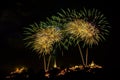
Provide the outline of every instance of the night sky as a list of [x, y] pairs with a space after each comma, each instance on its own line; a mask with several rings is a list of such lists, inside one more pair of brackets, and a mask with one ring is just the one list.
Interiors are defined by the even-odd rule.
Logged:
[[[15, 0], [13, 3], [11, 0], [7, 1], [5, 0], [1, 2], [0, 3], [0, 70], [12, 70], [13, 68], [18, 66], [21, 65], [29, 67], [31, 67], [34, 69], [40, 69], [42, 60], [41, 62], [36, 54], [29, 49], [27, 48], [25, 48], [23, 40], [23, 27], [27, 27], [29, 24], [33, 24], [35, 22], [43, 21], [47, 18], [45, 17], [51, 17], [49, 16], [53, 15], [62, 8], [63, 9], [69, 8], [78, 10], [84, 8], [82, 7], [91, 8], [95, 8], [101, 11], [107, 18], [111, 26], [110, 35], [106, 40], [107, 41], [103, 42], [100, 46], [97, 46], [92, 49], [90, 49], [90, 55], [89, 53], [90, 59], [90, 60], [93, 59], [94, 60], [96, 64], [104, 65], [106, 67], [111, 69], [114, 68], [114, 64], [118, 64], [117, 63], [117, 55], [116, 50], [113, 49], [115, 46], [113, 48], [113, 43], [117, 44], [117, 42], [114, 42], [115, 38], [113, 38], [114, 31], [113, 30], [118, 27], [120, 27], [116, 24], [120, 23], [118, 21], [118, 14], [116, 2], [112, 1], [100, 0], [94, 0], [96, 1], [90, 0], [66, 0], [47, 0]], [[61, 56], [58, 61], [60, 63], [61, 63], [63, 59], [64, 64], [75, 63], [79, 63], [80, 59], [79, 54], [78, 55], [71, 54], [76, 52], [77, 52], [77, 49], [72, 47], [68, 53], [72, 53], [70, 54], [65, 54], [64, 58], [61, 59]]]

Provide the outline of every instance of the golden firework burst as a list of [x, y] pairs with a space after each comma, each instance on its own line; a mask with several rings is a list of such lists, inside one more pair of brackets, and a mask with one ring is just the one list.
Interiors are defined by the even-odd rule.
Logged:
[[51, 26], [52, 27], [48, 27], [44, 29], [40, 29], [35, 35], [35, 39], [33, 43], [34, 43], [33, 46], [34, 50], [35, 50], [40, 53], [43, 53], [50, 54], [50, 53], [53, 49], [53, 47], [54, 43], [59, 42], [61, 40], [62, 36], [60, 30], [57, 30], [55, 27]]
[[85, 41], [86, 44], [90, 45], [94, 44], [98, 44], [99, 38], [100, 40], [99, 34], [99, 30], [93, 25], [81, 19], [77, 20], [75, 20], [70, 22], [67, 24], [66, 25], [66, 32], [76, 39], [80, 39], [84, 41]]

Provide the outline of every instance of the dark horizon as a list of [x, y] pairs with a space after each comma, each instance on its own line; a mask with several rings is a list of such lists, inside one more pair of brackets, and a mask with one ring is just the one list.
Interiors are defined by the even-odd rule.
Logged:
[[[1, 52], [0, 59], [0, 70], [8, 70], [16, 66], [21, 65], [31, 67], [35, 70], [36, 69], [40, 69], [41, 63], [39, 62], [41, 62], [36, 54], [33, 53], [35, 52], [31, 52], [32, 50], [25, 48], [23, 40], [23, 27], [25, 27], [36, 22], [43, 21], [47, 18], [45, 17], [51, 17], [49, 16], [53, 15], [62, 8], [63, 9], [69, 8], [76, 9], [78, 10], [84, 8], [82, 7], [91, 8], [95, 8], [99, 10], [107, 17], [108, 21], [112, 27], [110, 31], [110, 35], [106, 40], [106, 41], [90, 50], [90, 55], [89, 53], [90, 58], [94, 60], [96, 64], [100, 65], [99, 64], [111, 69], [115, 67], [113, 66], [118, 62], [115, 62], [117, 57], [116, 53], [115, 52], [113, 57], [113, 29], [118, 25], [114, 23], [118, 22], [117, 21], [116, 6], [112, 6], [113, 3], [114, 5], [114, 1], [108, 2], [99, 0], [95, 1], [83, 0], [85, 1], [77, 0], [71, 1], [57, 0], [59, 1], [55, 0], [50, 2], [46, 0], [42, 1], [36, 0], [31, 0], [26, 1], [18, 1], [10, 2], [12, 1], [5, 2], [1, 2], [0, 5], [3, 4], [0, 9], [1, 9], [0, 16], [0, 34], [1, 38], [0, 43], [0, 54]], [[70, 61], [75, 60], [72, 63], [76, 62], [77, 63], [82, 60], [78, 57], [79, 54], [74, 56], [73, 58], [73, 54], [70, 55], [69, 54], [64, 54], [66, 55], [63, 60], [64, 61], [67, 57], [68, 55], [71, 57], [63, 64], [67, 64], [67, 61]], [[59, 63], [61, 63], [61, 59], [60, 61], [58, 60]], [[76, 57], [79, 59], [79, 60], [76, 60]], [[76, 52], [78, 51], [74, 51], [72, 52]], [[70, 53], [73, 51], [69, 52]], [[93, 58], [92, 56], [93, 54]]]

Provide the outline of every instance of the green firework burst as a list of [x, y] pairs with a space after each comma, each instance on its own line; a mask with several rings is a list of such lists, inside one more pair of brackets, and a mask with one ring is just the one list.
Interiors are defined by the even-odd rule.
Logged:
[[[52, 25], [56, 26], [57, 29], [61, 31], [62, 36], [62, 40], [54, 46], [56, 47], [54, 48], [60, 48], [58, 49], [63, 50], [63, 48], [67, 50], [68, 50], [68, 46], [72, 43], [68, 40], [68, 38], [64, 29], [64, 26], [66, 21], [65, 21], [59, 16], [54, 16], [56, 15], [52, 16], [49, 18], [47, 18], [49, 24]], [[60, 15], [59, 12], [58, 14]], [[66, 20], [66, 19], [65, 18], [65, 20]]]

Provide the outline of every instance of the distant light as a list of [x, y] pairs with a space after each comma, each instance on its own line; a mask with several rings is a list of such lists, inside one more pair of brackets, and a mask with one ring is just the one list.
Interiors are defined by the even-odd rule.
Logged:
[[55, 59], [53, 67], [56, 68], [57, 68], [56, 60]]
[[93, 60], [89, 66], [91, 68], [102, 68], [102, 66], [96, 65], [94, 62]]
[[28, 70], [27, 69], [26, 67], [22, 67], [20, 68], [18, 67], [14, 70], [16, 71], [14, 71], [9, 74], [19, 73], [19, 74], [23, 72], [24, 70]]
[[45, 77], [49, 78], [50, 74], [51, 73], [46, 72], [45, 75]]

